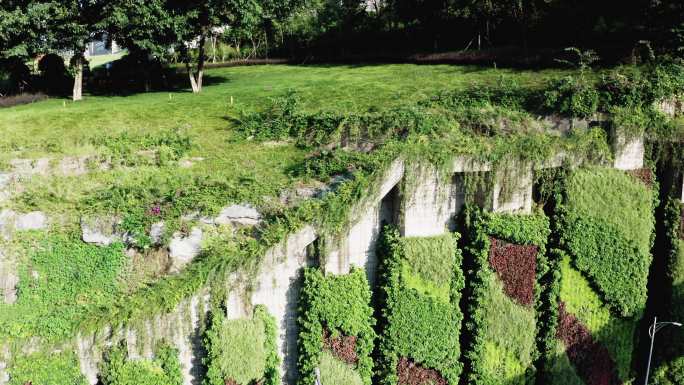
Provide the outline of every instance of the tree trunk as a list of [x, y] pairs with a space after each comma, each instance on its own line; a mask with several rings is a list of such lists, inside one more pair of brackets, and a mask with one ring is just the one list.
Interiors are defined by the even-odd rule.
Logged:
[[75, 51], [75, 55], [72, 61], [72, 65], [74, 72], [74, 81], [72, 93], [72, 101], [78, 101], [82, 100], [82, 93], [83, 71], [83, 58], [82, 54]]
[[203, 72], [205, 60], [205, 50], [204, 46], [206, 42], [206, 36], [203, 32], [199, 40], [199, 47], [197, 69], [195, 74], [190, 66], [189, 62], [186, 62], [186, 67], [189, 77], [193, 94], [194, 93], [200, 93], [202, 89], [203, 76]]

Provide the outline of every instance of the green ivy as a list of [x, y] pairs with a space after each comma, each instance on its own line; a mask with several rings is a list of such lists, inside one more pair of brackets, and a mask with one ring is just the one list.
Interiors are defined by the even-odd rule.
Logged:
[[121, 345], [113, 348], [106, 353], [104, 362], [101, 368], [101, 378], [104, 385], [137, 385], [141, 384], [150, 385], [180, 385], [183, 383], [178, 354], [178, 350], [172, 348], [165, 344], [161, 344], [155, 351], [155, 358], [151, 360], [147, 359], [131, 360], [127, 357], [125, 348]]
[[[401, 238], [397, 230], [387, 226], [383, 231], [378, 250], [382, 263], [381, 291], [383, 299], [381, 339], [379, 345], [379, 369], [378, 378], [381, 384], [393, 385], [397, 384], [397, 364], [400, 358], [405, 357], [425, 367], [437, 370], [450, 384], [457, 384], [462, 371], [460, 341], [460, 326], [463, 317], [459, 307], [461, 293], [465, 283], [461, 263], [461, 255], [456, 245], [459, 235], [453, 234], [422, 239], [412, 238]], [[449, 291], [446, 298], [442, 295], [434, 295], [435, 289], [445, 285]], [[423, 261], [424, 265], [412, 263], [419, 260]], [[441, 271], [436, 267], [441, 263]]]
[[206, 331], [205, 342], [207, 349], [207, 356], [204, 361], [207, 367], [207, 372], [205, 381], [206, 385], [224, 385], [229, 378], [241, 384], [263, 381], [264, 385], [276, 385], [280, 382], [279, 369], [280, 361], [277, 354], [275, 320], [263, 306], [255, 306], [253, 319], [243, 319], [227, 320], [220, 310], [212, 313], [211, 327]]
[[298, 365], [299, 369], [299, 384], [312, 384], [315, 380], [314, 369], [321, 366], [322, 354], [324, 350], [323, 341], [324, 330], [328, 330], [332, 336], [356, 336], [356, 351], [358, 359], [355, 370], [360, 376], [364, 384], [370, 385], [373, 367], [372, 353], [375, 339], [373, 311], [370, 305], [371, 293], [364, 269], [354, 268], [348, 275], [326, 276], [314, 267], [304, 270], [304, 284], [301, 292], [299, 324], [300, 328]]

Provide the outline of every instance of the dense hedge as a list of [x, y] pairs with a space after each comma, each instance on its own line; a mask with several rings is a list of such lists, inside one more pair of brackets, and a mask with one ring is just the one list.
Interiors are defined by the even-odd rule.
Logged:
[[129, 360], [127, 356], [126, 349], [122, 345], [114, 347], [106, 353], [105, 360], [101, 368], [101, 378], [103, 385], [137, 385], [141, 384], [152, 385], [180, 385], [183, 383], [180, 363], [177, 349], [169, 347], [168, 345], [162, 344], [155, 351], [155, 358], [152, 360], [145, 359], [135, 360]]
[[[503, 380], [508, 384], [527, 384], [534, 380], [536, 370], [533, 364], [537, 357], [537, 337], [541, 322], [537, 322], [537, 309], [541, 304], [540, 298], [542, 289], [538, 283], [541, 277], [548, 273], [549, 264], [546, 259], [546, 244], [550, 231], [548, 218], [542, 213], [528, 215], [494, 214], [468, 208], [469, 224], [469, 237], [466, 249], [469, 264], [472, 269], [468, 290], [469, 319], [467, 328], [471, 341], [466, 357], [466, 363], [470, 366], [469, 382], [478, 385], [500, 384]], [[505, 286], [519, 281], [507, 282], [507, 275], [496, 272], [491, 253], [498, 253], [492, 246], [493, 238], [498, 242], [509, 242], [516, 245], [528, 245], [527, 249], [519, 247], [508, 248], [510, 252], [501, 257], [511, 260], [509, 264], [515, 264], [517, 259], [534, 258], [534, 300], [530, 307], [506, 295]], [[527, 261], [517, 261], [521, 264], [528, 265]], [[536, 249], [535, 255], [529, 253]]]
[[646, 299], [648, 274], [651, 261], [650, 249], [652, 244], [654, 228], [654, 211], [655, 193], [642, 183], [620, 170], [592, 168], [578, 170], [572, 173], [567, 181], [566, 200], [562, 208], [563, 222], [561, 237], [565, 247], [572, 257], [576, 267], [590, 278], [600, 291], [606, 302], [617, 314], [627, 317], [638, 316], [643, 309]]
[[211, 327], [206, 331], [205, 344], [207, 351], [205, 362], [207, 369], [205, 384], [210, 385], [222, 385], [229, 384], [231, 380], [240, 385], [246, 385], [260, 381], [264, 385], [275, 385], [280, 383], [280, 377], [279, 370], [280, 360], [277, 353], [276, 336], [276, 321], [263, 306], [255, 306], [252, 319], [243, 319], [227, 320], [221, 311], [216, 311], [212, 313]]
[[[364, 385], [370, 385], [373, 367], [371, 355], [375, 338], [373, 311], [370, 305], [371, 299], [371, 292], [364, 270], [355, 268], [348, 275], [326, 276], [318, 269], [312, 268], [304, 270], [304, 283], [300, 299], [300, 318], [299, 353], [298, 364], [300, 373], [299, 384], [310, 385], [315, 381], [315, 368], [320, 367], [322, 377], [332, 377], [331, 372], [323, 372], [326, 368], [339, 374], [348, 373], [322, 353], [327, 352], [336, 353], [335, 360], [350, 359], [348, 363], [358, 374]], [[345, 347], [330, 346], [338, 342], [343, 343], [344, 337], [351, 337]], [[341, 384], [342, 378], [331, 378], [331, 384]]]
[[[394, 385], [399, 382], [398, 371], [400, 362], [404, 363], [403, 368], [410, 368], [434, 376], [438, 375], [449, 384], [458, 384], [463, 365], [459, 362], [461, 352], [459, 338], [462, 319], [459, 303], [465, 282], [461, 266], [462, 258], [456, 245], [459, 235], [455, 234], [425, 238], [401, 238], [397, 230], [387, 226], [383, 231], [378, 251], [382, 259], [381, 291], [382, 295], [382, 333], [379, 345], [379, 361], [378, 380], [381, 384]], [[410, 379], [410, 374], [401, 374]]]
[[77, 356], [73, 353], [62, 352], [53, 354], [43, 353], [37, 353], [25, 356], [18, 356], [14, 358], [9, 369], [10, 379], [7, 385], [24, 385], [28, 384], [41, 385], [86, 385], [87, 381], [80, 371]]

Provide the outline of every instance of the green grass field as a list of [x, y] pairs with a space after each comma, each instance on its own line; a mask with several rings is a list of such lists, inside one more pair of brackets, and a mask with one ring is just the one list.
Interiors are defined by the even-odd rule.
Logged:
[[65, 99], [55, 99], [39, 103], [0, 110], [0, 160], [15, 157], [34, 157], [51, 153], [80, 154], [96, 151], [89, 143], [95, 138], [123, 132], [134, 133], [147, 133], [170, 128], [185, 128], [198, 138], [197, 152], [206, 155], [221, 149], [230, 135], [231, 124], [227, 117], [236, 115], [239, 109], [253, 110], [268, 105], [270, 98], [282, 95], [289, 90], [295, 90], [301, 95], [304, 107], [310, 110], [360, 111], [370, 108], [404, 105], [432, 95], [441, 90], [458, 88], [473, 84], [495, 83], [500, 76], [514, 77], [521, 84], [538, 85], [551, 77], [560, 76], [562, 72], [550, 69], [542, 72], [486, 69], [475, 67], [436, 65], [279, 66], [267, 65], [213, 69], [206, 72], [205, 87], [201, 94], [194, 95], [188, 91], [144, 93], [125, 97], [86, 96], [85, 100], [75, 103]]

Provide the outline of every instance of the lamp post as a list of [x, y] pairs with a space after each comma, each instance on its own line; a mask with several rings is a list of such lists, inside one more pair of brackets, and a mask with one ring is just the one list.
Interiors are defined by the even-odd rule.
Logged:
[[654, 322], [649, 328], [648, 333], [651, 338], [651, 342], [648, 362], [646, 374], [645, 379], [645, 385], [648, 385], [649, 374], [650, 370], [651, 361], [653, 350], [655, 334], [660, 330], [665, 327], [670, 325], [678, 327], [682, 327], [682, 324], [678, 322], [657, 322], [657, 317], [654, 317]]

